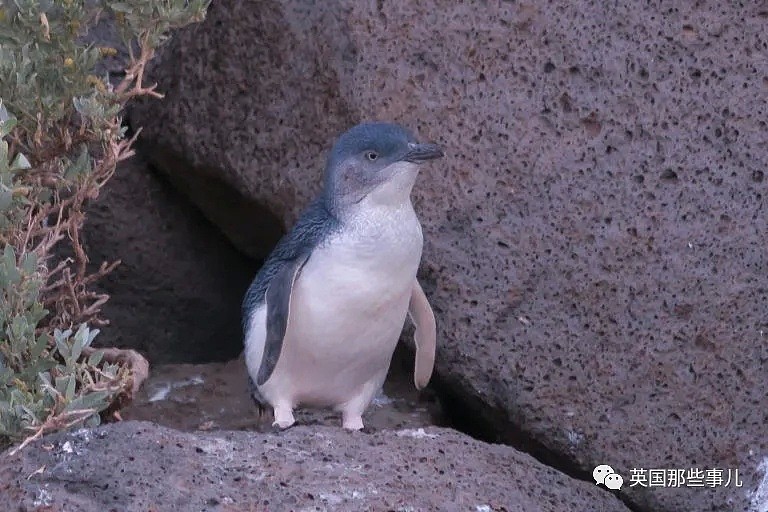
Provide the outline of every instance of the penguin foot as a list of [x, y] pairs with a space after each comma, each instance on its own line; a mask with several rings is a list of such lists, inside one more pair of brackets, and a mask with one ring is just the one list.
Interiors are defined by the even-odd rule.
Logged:
[[269, 432], [273, 434], [280, 434], [285, 432], [295, 426], [297, 424], [293, 424], [286, 427], [282, 427], [280, 426], [276, 423], [272, 423], [271, 428], [270, 426]]
[[295, 421], [291, 422], [284, 422], [274, 421], [271, 426], [273, 430], [277, 430], [281, 431], [286, 430], [298, 424]]
[[342, 425], [344, 429], [358, 431], [363, 429], [364, 427], [361, 415], [357, 415], [355, 416], [348, 416], [350, 417], [344, 416], [343, 418]]
[[274, 421], [272, 426], [284, 430], [294, 425], [295, 421], [292, 410], [291, 408], [283, 407], [274, 407]]

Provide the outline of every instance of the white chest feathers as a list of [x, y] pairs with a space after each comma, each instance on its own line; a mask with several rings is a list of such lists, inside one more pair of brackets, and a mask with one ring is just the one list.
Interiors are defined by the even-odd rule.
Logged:
[[294, 283], [288, 324], [280, 356], [272, 376], [259, 390], [270, 403], [293, 407], [298, 405], [331, 406], [359, 416], [383, 383], [396, 345], [403, 327], [421, 255], [423, 242], [421, 227], [409, 201], [398, 208], [359, 208], [359, 213], [346, 218], [342, 229], [330, 236], [315, 249]]
[[330, 281], [325, 284], [339, 286], [334, 290], [353, 299], [357, 294], [370, 295], [375, 303], [375, 296], [385, 296], [393, 292], [410, 290], [420, 261], [423, 243], [421, 227], [410, 203], [397, 209], [383, 208], [366, 208], [358, 214], [347, 219], [342, 230], [333, 235], [315, 250], [305, 270], [310, 274], [323, 275]]
[[[346, 343], [338, 350], [355, 352], [356, 348], [377, 350], [369, 344], [384, 344], [393, 348], [404, 322], [410, 296], [421, 256], [423, 242], [421, 228], [411, 206], [408, 204], [397, 210], [363, 209], [367, 213], [347, 219], [343, 229], [316, 248], [294, 286], [294, 294], [296, 317], [291, 319], [298, 331], [308, 328], [325, 335], [328, 339], [316, 339], [315, 343]], [[324, 327], [305, 325], [304, 319], [311, 319], [311, 323], [320, 322]]]

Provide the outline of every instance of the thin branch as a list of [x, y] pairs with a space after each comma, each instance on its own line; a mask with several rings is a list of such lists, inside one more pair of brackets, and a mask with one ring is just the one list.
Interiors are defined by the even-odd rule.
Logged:
[[22, 443], [9, 452], [9, 456], [14, 456], [32, 442], [38, 439], [47, 432], [68, 428], [85, 420], [97, 412], [95, 409], [80, 409], [67, 412], [62, 412], [56, 413], [56, 408], [54, 408], [43, 424], [35, 428], [35, 432], [24, 440]]

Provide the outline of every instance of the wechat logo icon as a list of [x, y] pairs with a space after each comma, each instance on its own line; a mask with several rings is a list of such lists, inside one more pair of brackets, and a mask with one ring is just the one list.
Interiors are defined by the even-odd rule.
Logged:
[[620, 490], [623, 484], [623, 478], [613, 470], [611, 466], [603, 464], [604, 465], [598, 465], [593, 471], [593, 477], [596, 482], [596, 485], [602, 484], [609, 489], [614, 490]]

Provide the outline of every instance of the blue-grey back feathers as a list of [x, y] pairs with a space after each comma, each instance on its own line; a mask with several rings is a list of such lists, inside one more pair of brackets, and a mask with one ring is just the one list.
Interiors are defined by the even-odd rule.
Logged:
[[281, 239], [260, 270], [246, 293], [242, 306], [243, 322], [243, 327], [246, 337], [248, 332], [248, 324], [253, 310], [264, 304], [266, 292], [272, 280], [282, 269], [286, 265], [291, 265], [296, 259], [309, 254], [331, 234], [339, 227], [339, 221], [327, 210], [321, 197], [310, 204], [301, 216], [292, 230]]

